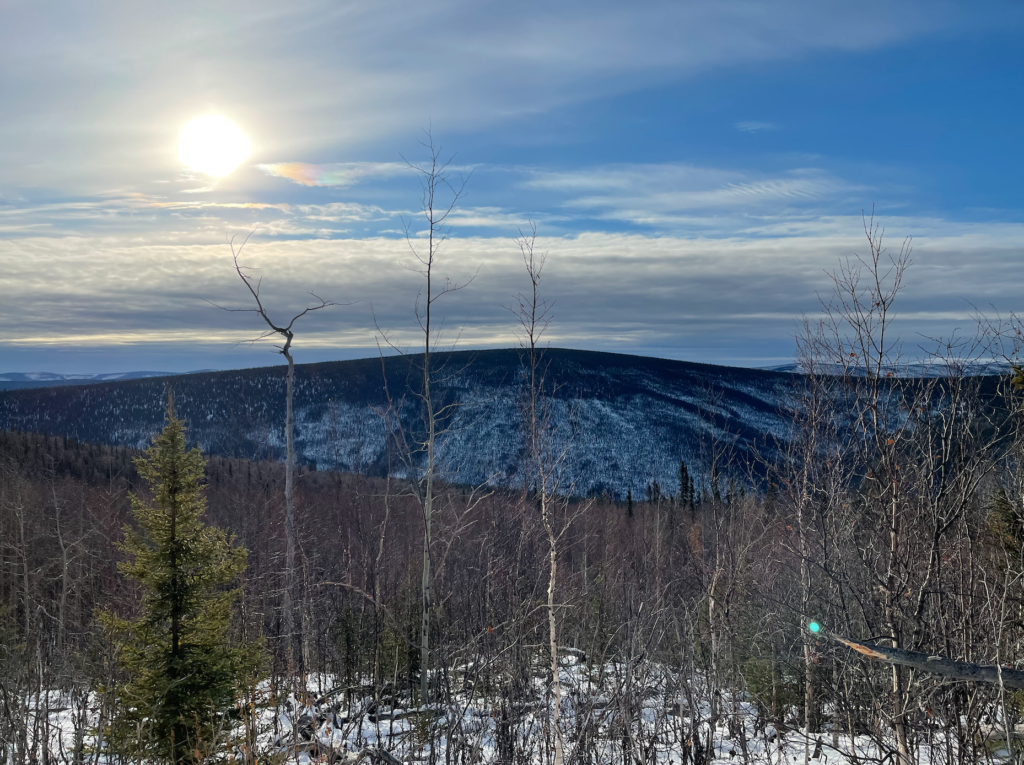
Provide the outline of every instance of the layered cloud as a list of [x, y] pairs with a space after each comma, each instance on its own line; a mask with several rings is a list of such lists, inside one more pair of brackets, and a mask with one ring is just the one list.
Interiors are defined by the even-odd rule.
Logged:
[[[617, 223], [666, 232], [681, 228], [700, 233], [732, 234], [813, 213], [835, 208], [840, 201], [864, 189], [813, 166], [771, 174], [666, 163], [662, 164], [621, 164], [563, 170], [513, 166], [477, 166], [473, 183], [485, 186], [470, 198], [478, 204], [463, 204], [453, 209], [448, 225], [509, 235], [534, 220], [561, 233], [589, 231]], [[152, 231], [157, 221], [208, 221], [213, 229], [220, 224], [225, 232], [248, 226], [301, 236], [301, 229], [321, 237], [358, 230], [367, 235], [419, 227], [421, 214], [415, 207], [420, 190], [407, 165], [396, 163], [351, 163], [319, 167], [287, 162], [267, 174], [304, 185], [315, 183], [337, 187], [359, 184], [351, 196], [365, 200], [275, 201], [292, 187], [277, 185], [258, 195], [267, 201], [231, 202], [232, 192], [187, 189], [159, 194], [123, 193], [46, 203], [0, 206], [0, 223], [9, 232], [41, 230], [81, 234], [91, 230], [112, 234], [134, 227]], [[192, 228], [187, 236], [194, 237], [211, 229]], [[393, 206], [399, 196], [406, 205]]]
[[[774, 175], [673, 164], [619, 165], [560, 172], [542, 170], [535, 172], [525, 184], [528, 188], [556, 192], [564, 196], [561, 207], [602, 218], [658, 227], [678, 225], [727, 227], [736, 225], [735, 214], [756, 215], [768, 213], [774, 217], [788, 217], [793, 208], [820, 209], [834, 205], [837, 198], [863, 189], [816, 168], [799, 168]], [[707, 218], [709, 214], [720, 216], [715, 224]]]
[[[420, 129], [428, 124], [460, 152], [457, 171], [474, 170], [468, 194], [448, 219], [453, 234], [442, 254], [443, 271], [461, 279], [481, 270], [473, 286], [443, 303], [449, 327], [470, 344], [493, 345], [512, 341], [506, 305], [523, 284], [512, 236], [536, 221], [551, 259], [545, 288], [558, 304], [554, 343], [726, 362], [768, 363], [789, 358], [795, 317], [817, 309], [816, 293], [829, 287], [825, 269], [862, 246], [858, 211], [882, 200], [890, 231], [918, 235], [918, 255], [903, 305], [907, 332], [941, 334], [969, 315], [971, 304], [1012, 310], [1022, 234], [1014, 212], [927, 198], [939, 161], [916, 167], [863, 159], [859, 132], [837, 132], [830, 145], [818, 143], [817, 104], [803, 95], [812, 66], [793, 66], [785, 88], [799, 96], [799, 113], [788, 113], [756, 92], [762, 73], [796, 62], [848, 59], [850, 82], [883, 47], [890, 53], [941, 35], [980, 36], [1019, 25], [1021, 10], [1013, 5], [867, 1], [854, 6], [808, 0], [693, 2], [476, 3], [465, 0], [326, 3], [322, 0], [155, 4], [116, 0], [99, 4], [16, 3], [5, 8], [0, 37], [0, 67], [6, 74], [0, 117], [0, 371], [21, 367], [26, 352], [57, 371], [89, 371], [69, 360], [94, 351], [123, 369], [237, 365], [255, 328], [212, 306], [243, 298], [225, 242], [254, 234], [245, 256], [262, 269], [274, 311], [300, 310], [309, 288], [359, 305], [311, 317], [298, 342], [311, 356], [362, 353], [374, 347], [374, 316], [402, 342], [415, 343], [411, 317], [420, 283], [409, 270], [409, 242], [423, 231], [418, 178], [402, 157], [421, 159]], [[220, 113], [235, 120], [253, 144], [253, 163], [216, 182], [183, 170], [175, 149], [179, 128], [202, 113]], [[744, 70], [753, 80], [739, 96], [729, 91], [729, 76]], [[706, 82], [701, 101], [680, 96], [681, 83]], [[147, 353], [166, 354], [175, 364], [127, 361]], [[874, 113], [857, 102], [844, 115]]]
[[[594, 232], [566, 237], [541, 237], [536, 246], [549, 254], [543, 290], [555, 304], [552, 344], [628, 351], [729, 363], [774, 363], [790, 358], [798, 316], [815, 315], [830, 286], [827, 270], [864, 247], [858, 218], [834, 218], [796, 234], [766, 238], [707, 238]], [[244, 307], [246, 295], [231, 266], [230, 252], [225, 244], [140, 243], [129, 237], [37, 237], [0, 240], [0, 290], [19, 297], [0, 306], [1, 346], [11, 353], [26, 347], [64, 349], [159, 347], [172, 356], [190, 351], [193, 359], [231, 359], [234, 346], [260, 334], [250, 314], [227, 313], [214, 306]], [[301, 327], [297, 346], [307, 359], [374, 352], [378, 326], [387, 329], [397, 343], [415, 348], [418, 338], [413, 311], [423, 280], [406, 267], [413, 264], [408, 245], [402, 238], [276, 240], [256, 235], [242, 256], [263, 278], [263, 292], [274, 315], [288, 316], [302, 309], [312, 288], [323, 297], [356, 304], [311, 315]], [[910, 345], [969, 325], [974, 308], [1005, 311], [1019, 306], [1016, 275], [1024, 226], [956, 224], [939, 220], [891, 219], [892, 233], [918, 231], [912, 268], [898, 308], [900, 329]], [[466, 347], [506, 345], [513, 341], [513, 323], [505, 307], [525, 285], [519, 252], [509, 237], [462, 237], [449, 240], [439, 259], [440, 272], [462, 282], [479, 273], [471, 286], [437, 304], [451, 340], [458, 336]]]

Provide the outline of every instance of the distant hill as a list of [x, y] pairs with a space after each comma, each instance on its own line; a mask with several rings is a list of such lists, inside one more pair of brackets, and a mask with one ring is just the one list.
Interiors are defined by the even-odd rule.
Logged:
[[[89, 384], [121, 380], [174, 376], [179, 373], [152, 371], [138, 371], [122, 373], [79, 374], [63, 374], [47, 372], [12, 373], [0, 373], [0, 390]], [[196, 370], [200, 371], [212, 371], [210, 370]]]
[[[896, 366], [885, 367], [885, 371], [902, 378], [948, 378], [953, 370], [944, 362], [929, 363], [915, 362]], [[975, 377], [1002, 375], [1007, 374], [1012, 370], [1009, 363], [998, 361], [983, 362], [975, 361], [963, 362], [963, 368], [954, 370], [956, 374], [964, 374]], [[798, 374], [804, 371], [799, 363], [792, 362], [784, 364], [760, 368], [761, 370]], [[843, 376], [848, 370], [840, 364], [827, 364], [818, 368], [821, 375]], [[852, 377], [865, 377], [869, 374], [864, 367], [854, 366], [849, 369]]]
[[[774, 441], [787, 438], [786, 404], [800, 377], [791, 374], [598, 352], [551, 349], [546, 354], [550, 378], [558, 382], [551, 418], [559, 439], [571, 445], [566, 473], [577, 493], [639, 491], [656, 479], [666, 493], [675, 492], [680, 458], [697, 470], [708, 461], [710, 449], [732, 447], [739, 462], [772, 451]], [[0, 429], [38, 432], [115, 445], [143, 447], [161, 426], [167, 391], [173, 390], [178, 413], [188, 422], [191, 436], [209, 453], [250, 458], [279, 458], [283, 455], [284, 366], [134, 379], [0, 392]], [[382, 474], [391, 453], [379, 411], [386, 405], [384, 374], [394, 398], [406, 397], [401, 420], [413, 432], [419, 421], [414, 395], [421, 356], [407, 356], [379, 358], [300, 365], [296, 367], [297, 448], [304, 464]], [[440, 394], [455, 407], [440, 449], [444, 470], [450, 480], [515, 485], [521, 460], [519, 426], [522, 395], [520, 353], [511, 349], [436, 354], [436, 368], [443, 368]]]

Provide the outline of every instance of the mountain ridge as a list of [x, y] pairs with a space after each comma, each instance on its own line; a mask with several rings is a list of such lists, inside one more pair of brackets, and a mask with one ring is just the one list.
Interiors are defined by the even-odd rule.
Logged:
[[178, 376], [182, 374], [195, 374], [217, 370], [196, 370], [186, 373], [181, 373], [158, 371], [137, 371], [118, 373], [90, 373], [16, 372], [0, 373], [0, 390], [7, 390], [24, 388], [90, 384], [113, 381], [145, 378]]
[[[614, 353], [551, 348], [544, 351], [551, 381], [558, 383], [551, 397], [553, 426], [559, 440], [572, 448], [564, 472], [565, 485], [577, 493], [641, 491], [652, 480], [673, 491], [681, 459], [699, 468], [713, 448], [732, 450], [739, 463], [749, 463], [788, 437], [787, 408], [800, 377], [792, 374]], [[280, 459], [283, 455], [284, 365], [68, 386], [0, 391], [0, 429], [32, 431], [115, 445], [143, 447], [162, 424], [167, 391], [174, 391], [176, 409], [189, 425], [191, 437], [207, 451], [225, 456]], [[379, 474], [395, 463], [395, 449], [379, 412], [388, 405], [384, 379], [396, 400], [404, 396], [400, 421], [414, 435], [420, 419], [415, 397], [420, 354], [296, 365], [296, 442], [300, 460], [307, 465]], [[434, 353], [437, 389], [445, 402], [456, 404], [438, 449], [445, 477], [456, 482], [514, 485], [520, 480], [521, 354], [514, 348]]]

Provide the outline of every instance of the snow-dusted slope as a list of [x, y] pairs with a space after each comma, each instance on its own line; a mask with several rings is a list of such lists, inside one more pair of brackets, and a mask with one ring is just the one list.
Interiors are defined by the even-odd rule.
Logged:
[[[782, 411], [800, 376], [763, 371], [604, 353], [553, 349], [548, 351], [549, 378], [558, 384], [552, 400], [553, 423], [559, 439], [570, 444], [566, 477], [576, 492], [606, 491], [621, 496], [629, 488], [639, 492], [654, 479], [668, 492], [675, 492], [680, 458], [698, 472], [713, 445], [720, 450], [731, 443], [739, 461], [771, 449], [775, 439], [786, 436], [787, 420]], [[191, 435], [209, 452], [259, 458], [281, 456], [283, 445], [284, 367], [274, 367], [0, 393], [0, 428], [43, 432], [99, 442], [144, 447], [161, 424], [168, 390], [173, 390], [178, 411], [188, 422]], [[419, 420], [415, 396], [420, 356], [399, 358], [375, 359], [299, 365], [296, 377], [297, 442], [302, 461], [327, 468], [381, 472], [387, 463], [386, 434], [380, 411], [385, 407], [384, 373], [394, 400], [404, 398], [403, 422], [413, 432]], [[519, 426], [522, 396], [520, 356], [514, 349], [437, 354], [438, 386], [448, 401], [456, 404], [441, 449], [445, 471], [454, 481], [516, 484], [520, 457]]]
[[[948, 360], [937, 359], [929, 363], [923, 362], [911, 362], [883, 367], [884, 371], [901, 378], [944, 378], [952, 375], [981, 376], [1006, 375], [1012, 371], [1012, 365], [1002, 361], [959, 360], [955, 359]], [[857, 365], [846, 367], [840, 364], [822, 364], [816, 368], [820, 375], [838, 376], [867, 377], [870, 373], [865, 367]], [[785, 364], [759, 368], [763, 370], [790, 373], [800, 373], [804, 371], [800, 363], [793, 362]]]
[[136, 371], [120, 373], [97, 373], [67, 374], [47, 372], [9, 373], [0, 373], [0, 390], [63, 385], [76, 385], [121, 380], [172, 376], [177, 373], [154, 371]]

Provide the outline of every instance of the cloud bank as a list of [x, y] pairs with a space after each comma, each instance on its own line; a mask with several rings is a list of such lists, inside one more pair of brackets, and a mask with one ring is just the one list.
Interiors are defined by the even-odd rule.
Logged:
[[[556, 306], [550, 341], [555, 345], [639, 352], [672, 357], [757, 365], [789, 360], [798, 315], [818, 313], [818, 295], [829, 290], [827, 273], [840, 259], [864, 248], [859, 219], [837, 218], [806, 224], [800, 233], [764, 239], [657, 236], [595, 232], [565, 237], [541, 237], [536, 244], [549, 255], [543, 290]], [[260, 334], [250, 314], [231, 314], [212, 306], [245, 306], [245, 294], [231, 267], [230, 252], [225, 244], [140, 243], [129, 237], [33, 237], [0, 241], [0, 289], [21, 297], [0, 307], [0, 324], [7, 328], [0, 349], [159, 346], [172, 356], [191, 348], [199, 358], [230, 358], [233, 346]], [[407, 243], [400, 238], [278, 240], [258, 236], [244, 251], [243, 262], [259, 270], [271, 311], [285, 315], [302, 309], [310, 289], [329, 299], [356, 301], [356, 305], [313, 314], [300, 330], [297, 348], [330, 357], [374, 352], [377, 323], [400, 344], [417, 345], [413, 307], [423, 283], [406, 266], [413, 264]], [[1016, 273], [1024, 227], [956, 225], [941, 221], [893, 219], [889, 229], [920, 231], [906, 290], [897, 307], [902, 332], [912, 345], [919, 335], [935, 336], [969, 324], [974, 305], [1004, 310], [1017, 306]], [[509, 237], [458, 237], [449, 241], [440, 260], [440, 272], [462, 281], [480, 269], [474, 284], [439, 304], [450, 339], [468, 347], [511, 345], [514, 326], [506, 307], [525, 285], [518, 251]]]

